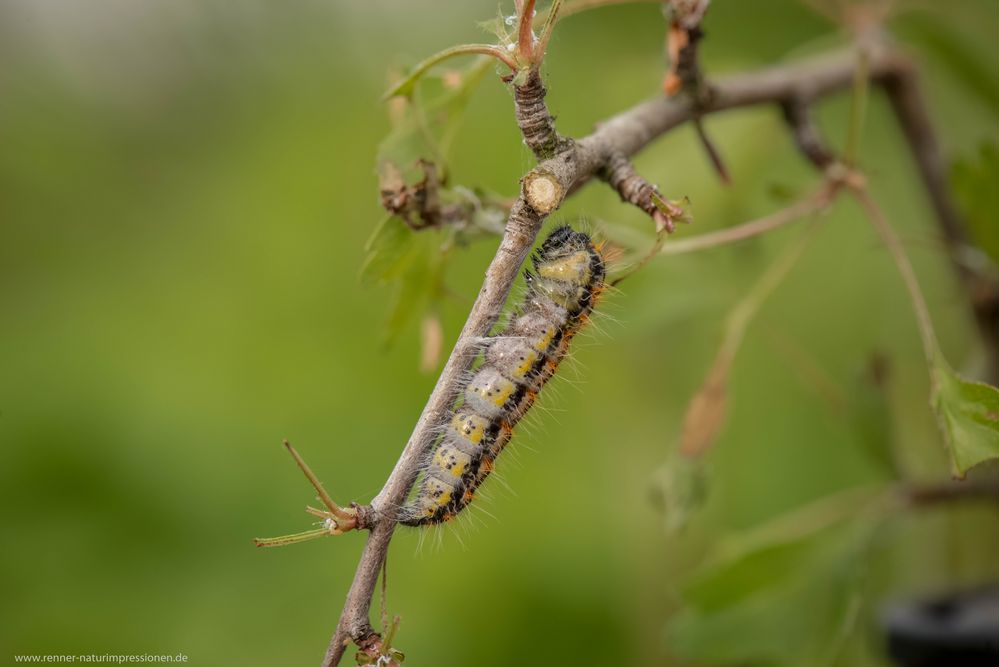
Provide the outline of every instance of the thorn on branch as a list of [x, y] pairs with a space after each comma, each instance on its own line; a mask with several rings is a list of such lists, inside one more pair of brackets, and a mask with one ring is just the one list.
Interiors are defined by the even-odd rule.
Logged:
[[731, 185], [732, 181], [730, 173], [725, 164], [720, 152], [705, 131], [701, 118], [697, 117], [693, 122], [698, 137], [707, 154], [712, 165], [724, 185]]

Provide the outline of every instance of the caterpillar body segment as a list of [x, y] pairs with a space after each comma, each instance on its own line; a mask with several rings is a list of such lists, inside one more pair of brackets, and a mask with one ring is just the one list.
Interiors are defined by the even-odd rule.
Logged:
[[527, 289], [523, 301], [503, 331], [488, 339], [482, 363], [471, 375], [464, 388], [462, 401], [447, 424], [423, 471], [422, 480], [412, 499], [399, 510], [399, 523], [416, 526], [447, 522], [471, 503], [478, 488], [491, 473], [495, 461], [511, 438], [514, 428], [532, 406], [544, 385], [554, 374], [568, 351], [572, 337], [584, 326], [603, 289], [606, 274], [604, 257], [587, 234], [563, 225], [552, 231], [532, 258], [533, 271], [525, 271]]

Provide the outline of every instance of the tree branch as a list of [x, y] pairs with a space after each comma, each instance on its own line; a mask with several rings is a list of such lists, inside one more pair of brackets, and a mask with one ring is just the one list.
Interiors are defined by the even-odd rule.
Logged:
[[[341, 616], [324, 658], [324, 667], [337, 666], [351, 640], [367, 651], [381, 640], [368, 621], [371, 601], [395, 526], [395, 509], [402, 505], [417, 477], [423, 458], [435, 441], [438, 427], [451, 409], [479, 349], [479, 341], [490, 332], [500, 314], [518, 272], [531, 247], [547, 213], [534, 210], [522, 193], [512, 208], [504, 234], [467, 321], [406, 446], [384, 486], [369, 507], [359, 508], [370, 531]], [[722, 80], [713, 86], [711, 98], [696, 109], [690, 100], [658, 98], [640, 104], [607, 120], [593, 133], [577, 141], [560, 141], [541, 98], [542, 109], [524, 116], [524, 120], [541, 119], [541, 124], [527, 123], [526, 141], [537, 154], [545, 156], [553, 145], [556, 152], [542, 161], [533, 172], [544, 172], [555, 179], [566, 196], [581, 187], [608, 165], [613, 155], [631, 156], [673, 128], [700, 115], [759, 104], [779, 104], [790, 99], [812, 100], [850, 87], [855, 65], [854, 52], [847, 50], [822, 58], [767, 69]], [[871, 53], [869, 73], [872, 78], [883, 78], [908, 65], [902, 57], [888, 50]]]

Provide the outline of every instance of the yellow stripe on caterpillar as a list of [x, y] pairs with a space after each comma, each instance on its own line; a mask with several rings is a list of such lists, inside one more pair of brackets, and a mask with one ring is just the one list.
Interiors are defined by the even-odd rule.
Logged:
[[582, 250], [570, 255], [541, 264], [537, 268], [538, 275], [542, 278], [556, 280], [573, 284], [579, 286], [589, 285], [591, 272], [591, 256], [589, 252]]
[[[534, 344], [524, 338], [502, 337], [496, 337], [486, 352], [486, 363], [496, 369], [504, 376], [520, 384], [525, 384], [529, 375], [535, 368], [539, 358], [539, 353]], [[554, 331], [548, 338], [549, 344]]]
[[466, 405], [472, 410], [484, 416], [492, 417], [501, 413], [503, 408], [516, 389], [514, 383], [505, 377], [494, 368], [483, 366], [473, 377], [465, 391]]
[[483, 438], [490, 423], [488, 419], [467, 411], [460, 411], [455, 414], [451, 421], [451, 427], [453, 431], [460, 438], [474, 445], [478, 445]]
[[442, 443], [435, 452], [431, 464], [436, 466], [446, 473], [455, 478], [460, 478], [464, 473], [471, 461], [471, 457], [467, 454], [454, 447], [451, 446], [446, 443]]
[[424, 499], [428, 501], [427, 505], [434, 507], [445, 507], [451, 502], [455, 488], [444, 481], [433, 476], [428, 475], [425, 480], [426, 493], [424, 495]]
[[542, 352], [546, 351], [550, 345], [556, 331], [555, 327], [550, 327], [535, 341], [534, 347], [537, 351]]

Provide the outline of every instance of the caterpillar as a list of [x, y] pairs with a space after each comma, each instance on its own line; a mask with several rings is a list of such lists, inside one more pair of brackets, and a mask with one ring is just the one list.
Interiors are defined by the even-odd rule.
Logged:
[[605, 261], [600, 249], [586, 233], [576, 231], [568, 226], [560, 226], [552, 231], [532, 257], [533, 271], [525, 270], [526, 290], [522, 305], [512, 313], [505, 329], [487, 339], [482, 361], [463, 388], [461, 404], [457, 406], [423, 469], [422, 479], [412, 498], [398, 510], [397, 521], [405, 525], [418, 526], [444, 523], [452, 519], [472, 502], [478, 489], [493, 470], [494, 462], [512, 437], [514, 428], [536, 401], [540, 390], [554, 374], [567, 353], [573, 336], [585, 325], [605, 285]]

